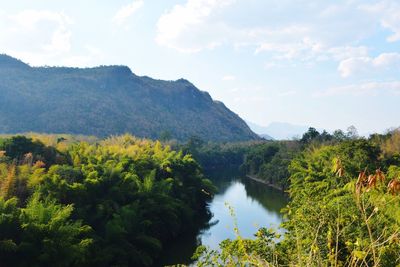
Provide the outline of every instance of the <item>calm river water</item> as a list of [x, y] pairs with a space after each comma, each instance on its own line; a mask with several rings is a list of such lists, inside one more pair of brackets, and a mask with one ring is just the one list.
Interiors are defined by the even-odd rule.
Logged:
[[220, 177], [212, 179], [214, 184], [219, 188], [219, 191], [214, 197], [210, 204], [209, 208], [213, 215], [208, 225], [203, 227], [192, 234], [187, 234], [170, 246], [166, 252], [160, 265], [169, 265], [181, 263], [188, 264], [192, 263], [190, 258], [193, 253], [195, 248], [200, 244], [208, 246], [213, 249], [218, 249], [218, 244], [222, 241], [228, 238], [235, 238], [234, 225], [234, 219], [230, 213], [227, 204], [234, 209], [236, 219], [241, 237], [252, 238], [259, 227], [273, 228], [278, 229], [282, 219], [280, 211], [288, 202], [287, 196], [281, 192], [265, 185], [251, 180], [247, 178], [238, 178], [233, 175], [228, 176], [221, 174]]

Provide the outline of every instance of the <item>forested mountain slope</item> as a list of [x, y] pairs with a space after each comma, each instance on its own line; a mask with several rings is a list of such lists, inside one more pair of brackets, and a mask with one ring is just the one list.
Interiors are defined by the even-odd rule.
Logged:
[[179, 140], [186, 140], [192, 136], [196, 136], [206, 140], [219, 141], [230, 141], [249, 140], [258, 138], [240, 117], [231, 111], [221, 102], [213, 101], [209, 94], [198, 89], [192, 84], [186, 80], [168, 81], [157, 80], [147, 77], [140, 77], [132, 73], [127, 66], [103, 66], [91, 68], [33, 67], [6, 55], [0, 55], [0, 133], [13, 133], [33, 131], [38, 132], [94, 135], [102, 137], [114, 134], [131, 133], [139, 137], [156, 138], [175, 138]]

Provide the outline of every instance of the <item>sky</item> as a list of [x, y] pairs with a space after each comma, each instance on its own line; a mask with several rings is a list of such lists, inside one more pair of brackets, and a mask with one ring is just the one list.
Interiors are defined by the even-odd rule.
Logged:
[[400, 0], [339, 0], [335, 1], [309, 0], [118, 0], [111, 1], [43, 0], [0, 0], [0, 52], [16, 57], [33, 66], [65, 66], [86, 67], [102, 65], [128, 65], [134, 74], [168, 80], [187, 79], [200, 89], [209, 92], [213, 99], [223, 101], [225, 105], [244, 119], [265, 126], [275, 121], [328, 129], [344, 129], [353, 124], [360, 133], [383, 132], [388, 128], [400, 126]]

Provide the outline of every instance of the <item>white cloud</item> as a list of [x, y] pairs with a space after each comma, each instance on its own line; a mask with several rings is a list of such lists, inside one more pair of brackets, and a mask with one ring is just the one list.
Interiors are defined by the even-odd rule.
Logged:
[[345, 48], [341, 47], [336, 47], [330, 48], [322, 42], [316, 41], [308, 37], [305, 37], [299, 40], [283, 42], [274, 40], [272, 38], [271, 42], [265, 42], [259, 45], [255, 50], [255, 54], [258, 54], [264, 52], [270, 53], [274, 59], [279, 60], [287, 60], [294, 61], [296, 60], [304, 62], [311, 61], [318, 61], [330, 59], [334, 59], [340, 56], [341, 52]]
[[41, 21], [48, 21], [57, 22], [59, 25], [72, 24], [73, 22], [71, 18], [62, 13], [45, 10], [23, 10], [17, 14], [8, 16], [18, 25], [24, 28], [29, 29], [33, 29], [37, 27], [37, 23]]
[[[272, 54], [273, 59], [278, 60], [286, 60], [307, 62], [324, 61], [329, 60], [338, 62], [346, 59], [364, 57], [368, 56], [368, 48], [365, 46], [352, 46], [348, 45], [338, 46], [330, 46], [321, 42], [315, 41], [310, 38], [306, 37], [296, 42], [292, 42], [282, 43], [278, 41], [267, 43], [263, 43], [258, 46], [255, 51], [255, 54], [266, 52]], [[277, 66], [275, 62], [266, 66], [268, 68]]]
[[254, 55], [265, 54], [271, 57], [274, 61], [281, 60], [295, 60], [306, 61], [311, 59], [315, 59], [316, 55], [322, 53], [326, 48], [324, 44], [316, 39], [311, 37], [313, 29], [310, 26], [297, 24], [274, 27], [270, 27], [268, 26], [262, 27], [238, 29], [232, 28], [224, 32], [230, 32], [230, 41], [236, 49], [247, 48], [254, 49]]
[[236, 77], [233, 75], [226, 75], [222, 77], [222, 80], [225, 81], [232, 81], [236, 80]]
[[379, 19], [382, 26], [383, 27], [390, 30], [392, 34], [386, 38], [388, 42], [393, 42], [400, 41], [400, 2], [397, 0], [383, 0], [377, 2], [373, 4], [362, 5], [359, 7], [360, 9], [375, 15]]
[[[30, 39], [31, 35], [44, 37], [45, 43], [40, 44], [39, 48], [52, 52], [59, 53], [68, 52], [71, 48], [71, 32], [67, 26], [73, 23], [72, 19], [64, 14], [59, 12], [55, 12], [44, 10], [24, 10], [14, 15], [10, 15], [8, 19], [11, 24], [7, 32], [4, 33], [7, 38], [24, 38]], [[48, 25], [54, 30], [49, 30], [43, 25]], [[26, 42], [32, 43], [32, 39]]]
[[328, 53], [334, 60], [339, 61], [354, 57], [366, 57], [368, 54], [368, 48], [365, 46], [352, 46], [347, 45], [343, 46], [333, 47], [327, 50]]
[[96, 61], [100, 61], [104, 59], [105, 55], [105, 54], [102, 50], [95, 46], [88, 44], [83, 46], [85, 50], [84, 53], [75, 55], [66, 55], [65, 57], [61, 58], [59, 64], [63, 66], [80, 67], [88, 67], [93, 66], [93, 62]]
[[216, 35], [214, 31], [215, 27], [221, 29], [222, 25], [214, 25], [210, 27], [206, 20], [217, 10], [233, 3], [235, 0], [189, 0], [183, 5], [177, 4], [170, 10], [162, 15], [157, 22], [157, 31], [156, 42], [160, 45], [175, 49], [182, 52], [197, 52], [204, 49], [211, 49], [221, 44], [220, 36]]
[[381, 67], [396, 67], [400, 66], [400, 53], [385, 53], [381, 54], [372, 61], [374, 66]]
[[53, 65], [61, 65], [81, 67], [89, 66], [95, 61], [104, 57], [103, 51], [91, 45], [84, 45], [78, 48], [81, 52], [77, 53], [73, 49], [71, 25], [75, 22], [71, 17], [61, 12], [45, 10], [22, 10], [15, 14], [9, 14], [0, 16], [0, 50], [5, 53], [22, 60], [34, 66]]
[[144, 4], [144, 1], [142, 0], [136, 0], [127, 5], [125, 6], [124, 6], [117, 11], [112, 20], [116, 23], [120, 25], [124, 23], [127, 19], [140, 9]]
[[[198, 52], [205, 49], [212, 49], [224, 43], [232, 45], [235, 49], [248, 48], [254, 49], [255, 55], [265, 53], [275, 60], [297, 60], [305, 62], [310, 61], [333, 60], [337, 61], [352, 57], [364, 56], [368, 54], [368, 48], [364, 46], [356, 46], [347, 44], [333, 45], [326, 41], [318, 34], [323, 30], [310, 24], [298, 22], [289, 24], [272, 27], [268, 26], [246, 27], [234, 27], [224, 20], [221, 14], [218, 18], [212, 17], [212, 12], [221, 7], [234, 3], [233, 1], [219, 2], [220, 6], [216, 4], [216, 1], [196, 0], [190, 0], [184, 5], [177, 5], [170, 12], [163, 15], [158, 22], [158, 33], [156, 39], [158, 44], [184, 52]], [[202, 3], [207, 7], [204, 12], [197, 13], [194, 3]]]
[[43, 66], [48, 65], [59, 66], [82, 67], [87, 67], [92, 66], [94, 61], [104, 58], [104, 53], [99, 49], [93, 46], [87, 45], [86, 44], [84, 53], [80, 54], [76, 54], [66, 53], [61, 55], [50, 52], [44, 52], [40, 53], [33, 51], [24, 51], [12, 49], [7, 49], [6, 53], [23, 61], [28, 63], [33, 66]]
[[[338, 4], [332, 5], [319, 1], [311, 1], [309, 5], [287, 1], [277, 1], [267, 4], [262, 1], [256, 1], [246, 5], [244, 1], [222, 0], [187, 0], [186, 3], [176, 5], [160, 17], [157, 26], [156, 40], [159, 45], [175, 49], [181, 52], [192, 53], [208, 49], [213, 49], [222, 45], [231, 46], [236, 50], [247, 49], [254, 51], [255, 55], [265, 57], [270, 62], [280, 62], [279, 66], [293, 66], [293, 62], [302, 63], [308, 65], [321, 61], [330, 61], [339, 62], [352, 58], [368, 57], [369, 48], [360, 41], [371, 35], [376, 23], [369, 11], [358, 7], [358, 1], [342, 1]], [[246, 21], [242, 21], [232, 15], [241, 13], [246, 14]], [[268, 63], [265, 68], [277, 67], [275, 63]], [[257, 7], [254, 12], [250, 7], [252, 6]], [[253, 20], [257, 22], [253, 24], [248, 22]], [[296, 15], [292, 14], [293, 10], [296, 10]], [[265, 11], [257, 13], [259, 9]], [[277, 13], [282, 14], [276, 18]], [[252, 13], [245, 13], [251, 10]]]
[[384, 71], [390, 68], [400, 68], [400, 53], [383, 53], [378, 56], [374, 58], [368, 57], [352, 57], [341, 61], [338, 67], [338, 70], [342, 77], [348, 77], [354, 74], [359, 73], [364, 73], [380, 71]]
[[62, 52], [68, 52], [71, 48], [71, 32], [69, 31], [64, 27], [60, 27], [53, 33], [50, 44], [44, 45], [44, 49], [49, 51]]
[[348, 77], [354, 73], [356, 71], [364, 71], [368, 69], [367, 66], [370, 65], [371, 59], [372, 58], [366, 57], [357, 57], [355, 58], [349, 58], [344, 60], [339, 63], [338, 70], [339, 72], [342, 77]]
[[387, 82], [367, 82], [359, 84], [353, 84], [349, 85], [330, 88], [322, 92], [318, 92], [313, 95], [319, 97], [323, 97], [339, 95], [350, 95], [354, 96], [371, 95], [375, 96], [382, 93], [387, 93], [396, 95], [400, 95], [400, 81], [391, 81]]

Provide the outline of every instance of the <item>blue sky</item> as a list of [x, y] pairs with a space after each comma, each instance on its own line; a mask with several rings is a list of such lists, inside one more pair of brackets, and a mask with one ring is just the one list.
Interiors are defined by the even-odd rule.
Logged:
[[27, 0], [2, 1], [0, 8], [0, 52], [17, 57], [34, 66], [43, 65], [58, 66], [63, 65], [80, 67], [115, 64], [128, 65], [134, 73], [160, 79], [174, 80], [185, 77], [202, 90], [209, 92], [214, 99], [220, 100], [244, 119], [263, 125], [278, 121], [329, 129], [345, 129], [351, 125], [356, 126], [360, 133], [381, 132], [400, 123], [400, 0], [357, 0], [339, 1], [300, 0], [167, 0], [64, 1], [44, 0], [28, 1]]

